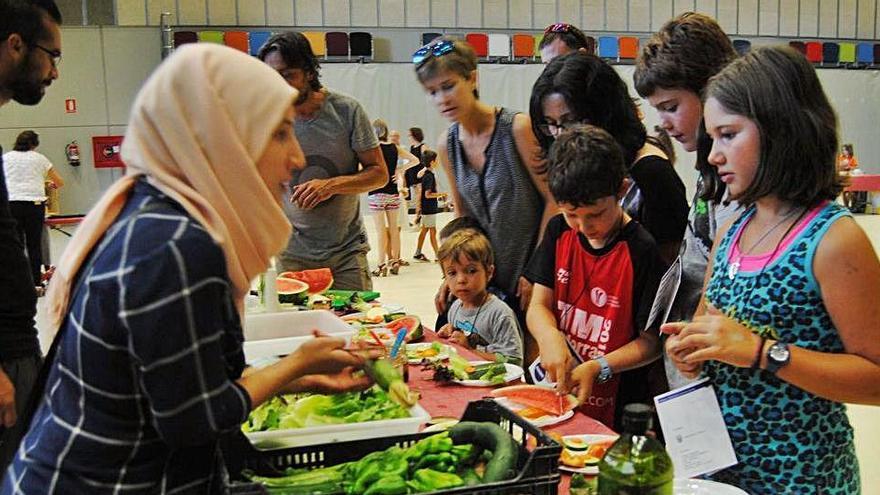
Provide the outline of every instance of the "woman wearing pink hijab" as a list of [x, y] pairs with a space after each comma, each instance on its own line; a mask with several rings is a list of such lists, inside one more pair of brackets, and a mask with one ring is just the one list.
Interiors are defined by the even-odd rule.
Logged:
[[42, 401], [0, 489], [0, 493], [215, 493], [221, 491], [225, 472], [217, 438], [240, 427], [250, 410], [282, 390], [350, 390], [369, 386], [368, 380], [351, 374], [363, 359], [344, 350], [342, 339], [315, 338], [276, 364], [244, 375], [240, 315], [250, 282], [286, 244], [291, 228], [279, 203], [292, 169], [303, 166], [304, 158], [292, 130], [296, 93], [272, 69], [251, 57], [220, 45], [200, 44], [181, 48], [158, 68], [142, 88], [134, 104], [122, 151], [128, 174], [110, 187], [86, 218], [67, 249], [49, 288], [50, 311], [60, 330]]

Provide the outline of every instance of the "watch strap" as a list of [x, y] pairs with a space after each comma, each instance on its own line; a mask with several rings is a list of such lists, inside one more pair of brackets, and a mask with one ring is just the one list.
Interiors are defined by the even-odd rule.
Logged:
[[613, 376], [613, 372], [607, 360], [604, 356], [600, 356], [594, 359], [600, 366], [600, 372], [596, 379], [596, 383], [604, 383], [610, 380]]

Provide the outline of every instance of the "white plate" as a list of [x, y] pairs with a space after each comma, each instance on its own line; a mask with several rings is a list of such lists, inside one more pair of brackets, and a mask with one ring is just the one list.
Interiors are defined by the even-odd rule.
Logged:
[[[539, 427], [543, 427], [557, 424], [567, 420], [574, 415], [574, 410], [570, 410], [560, 416], [548, 415], [533, 419], [523, 418], [535, 426]], [[497, 397], [492, 399], [514, 412], [518, 410], [525, 409], [527, 406], [515, 403], [504, 397]]]
[[[579, 439], [589, 444], [611, 440], [616, 440], [619, 436], [614, 435], [584, 434], [579, 435], [567, 435], [563, 437], [563, 441], [570, 439]], [[573, 467], [560, 463], [559, 466], [559, 470], [568, 472], [585, 474], [590, 475], [594, 475], [598, 474], [598, 465], [589, 466], [585, 466], [581, 468]]]
[[[523, 377], [524, 371], [522, 367], [509, 363], [504, 363], [506, 371], [504, 378], [504, 383], [508, 383], [519, 380]], [[494, 384], [485, 380], [454, 380], [451, 382], [468, 387], [491, 387], [503, 384]], [[470, 363], [473, 365], [477, 365], [489, 363], [489, 361], [475, 361]]]
[[409, 364], [417, 364], [421, 363], [423, 359], [427, 359], [429, 361], [438, 361], [450, 358], [450, 346], [440, 343], [441, 348], [438, 354], [434, 356], [425, 358], [413, 358], [409, 357], [409, 352], [415, 352], [432, 347], [433, 343], [429, 342], [425, 342], [419, 343], [406, 344], [406, 350]]
[[745, 491], [733, 486], [712, 481], [696, 479], [684, 479], [676, 478], [673, 483], [673, 491], [674, 495], [749, 495]]

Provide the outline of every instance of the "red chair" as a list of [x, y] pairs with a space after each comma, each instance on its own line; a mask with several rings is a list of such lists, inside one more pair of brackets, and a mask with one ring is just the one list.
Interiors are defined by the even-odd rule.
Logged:
[[532, 58], [535, 56], [535, 52], [534, 48], [535, 44], [534, 37], [528, 34], [516, 34], [512, 35], [513, 53], [514, 58]]
[[619, 59], [627, 59], [634, 60], [638, 57], [639, 45], [638, 39], [634, 37], [621, 37], [618, 39], [619, 49]]
[[465, 38], [466, 42], [474, 49], [475, 53], [478, 58], [484, 58], [488, 57], [488, 35], [484, 33], [468, 33]]
[[342, 32], [327, 32], [325, 36], [326, 46], [326, 57], [349, 57], [349, 38], [348, 33]]
[[822, 44], [818, 42], [806, 42], [806, 56], [808, 60], [812, 63], [821, 63], [823, 59], [823, 53]]
[[237, 31], [229, 31], [224, 33], [223, 41], [225, 45], [241, 51], [245, 53], [249, 53], [249, 37], [247, 32]]

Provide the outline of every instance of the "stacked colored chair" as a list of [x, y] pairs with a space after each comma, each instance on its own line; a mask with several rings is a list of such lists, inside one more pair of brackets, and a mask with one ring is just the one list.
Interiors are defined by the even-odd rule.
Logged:
[[619, 56], [619, 48], [617, 38], [612, 36], [603, 36], [598, 38], [598, 56], [602, 58], [616, 61]]
[[176, 31], [173, 36], [174, 42], [174, 46], [178, 47], [188, 43], [194, 43], [198, 42], [198, 36], [196, 32], [192, 31]]
[[823, 58], [822, 47], [821, 43], [817, 42], [806, 42], [806, 56], [809, 61], [813, 63], [821, 63]]
[[618, 58], [621, 60], [634, 60], [638, 57], [639, 45], [639, 40], [634, 37], [620, 37], [618, 40]]
[[249, 33], [249, 48], [250, 54], [256, 56], [263, 45], [265, 45], [271, 36], [271, 33], [266, 31], [253, 31]]
[[364, 60], [372, 60], [374, 53], [373, 37], [371, 33], [365, 32], [352, 32], [349, 34], [350, 54], [352, 56]]
[[873, 45], [870, 43], [858, 43], [856, 50], [856, 60], [859, 65], [865, 66], [869, 66], [874, 63], [873, 50]]
[[751, 42], [747, 40], [738, 39], [733, 41], [733, 46], [737, 53], [742, 56], [749, 52], [751, 48]]
[[325, 37], [326, 47], [326, 57], [344, 58], [348, 59], [350, 55], [349, 48], [349, 37], [347, 33], [343, 32], [327, 32]]
[[804, 42], [798, 41], [791, 41], [788, 46], [796, 50], [805, 56], [806, 56], [806, 45]]
[[878, 66], [876, 65], [880, 65], [880, 43], [875, 43], [873, 47], [873, 65]]
[[302, 32], [303, 36], [308, 40], [313, 52], [316, 57], [322, 57], [326, 55], [326, 46], [325, 37], [324, 33], [320, 32], [313, 32], [305, 31], [307, 32]]
[[427, 33], [422, 33], [421, 37], [422, 45], [425, 45], [429, 43], [435, 39], [443, 35], [441, 34], [443, 33], [431, 32], [425, 32]]
[[489, 54], [488, 46], [489, 42], [489, 37], [484, 33], [468, 33], [465, 37], [466, 42], [473, 48], [478, 58], [486, 59]]
[[510, 59], [511, 51], [510, 39], [509, 35], [500, 33], [493, 33], [488, 35], [488, 58], [495, 60]]
[[249, 38], [247, 32], [239, 31], [226, 31], [223, 36], [223, 41], [225, 45], [241, 51], [245, 53], [249, 53]]
[[224, 44], [224, 33], [221, 31], [208, 30], [204, 31], [198, 31], [198, 42], [208, 42], [220, 44]]
[[833, 42], [826, 42], [822, 44], [822, 61], [823, 65], [838, 65], [840, 60], [840, 48], [838, 44]]
[[839, 61], [841, 65], [848, 66], [853, 66], [856, 62], [856, 45], [853, 43], [840, 43]]
[[514, 58], [523, 60], [532, 59], [535, 57], [535, 52], [534, 48], [535, 44], [534, 37], [528, 34], [514, 34], [512, 37], [512, 49]]

